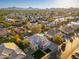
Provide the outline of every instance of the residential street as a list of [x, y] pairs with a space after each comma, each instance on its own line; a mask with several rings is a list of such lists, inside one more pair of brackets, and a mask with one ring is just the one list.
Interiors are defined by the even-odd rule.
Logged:
[[67, 42], [66, 49], [63, 53], [62, 52], [61, 59], [72, 59], [71, 56], [79, 47], [79, 38], [78, 37], [74, 38], [73, 44], [72, 42], [71, 44], [68, 40]]

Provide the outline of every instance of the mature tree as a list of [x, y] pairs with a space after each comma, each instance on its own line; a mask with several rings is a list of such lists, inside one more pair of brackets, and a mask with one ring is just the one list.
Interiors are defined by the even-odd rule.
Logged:
[[35, 33], [40, 33], [42, 30], [42, 25], [40, 24], [35, 24], [31, 29], [32, 32]]
[[3, 23], [5, 27], [9, 27], [13, 25], [11, 24], [13, 23], [5, 22]]
[[59, 45], [63, 43], [64, 39], [63, 40], [62, 36], [58, 35], [56, 35], [53, 41], [55, 44]]
[[11, 57], [8, 56], [3, 59], [9, 59]]
[[24, 39], [23, 41], [22, 39], [22, 44], [25, 46], [29, 46], [30, 44], [28, 40], [29, 39]]
[[19, 43], [21, 40], [19, 35], [17, 34], [15, 34], [15, 38], [17, 43]]
[[79, 11], [78, 11], [74, 13], [74, 16], [79, 16]]
[[67, 13], [63, 10], [58, 10], [57, 13], [58, 16], [65, 16], [66, 14]]
[[32, 24], [29, 22], [26, 22], [28, 23], [24, 26], [28, 29], [31, 29]]
[[79, 32], [79, 28], [76, 28], [75, 31], [78, 32]]
[[0, 22], [4, 22], [4, 19], [2, 18], [0, 18]]
[[50, 22], [55, 21], [53, 20], [55, 19], [51, 18], [46, 19], [49, 21], [47, 22]]

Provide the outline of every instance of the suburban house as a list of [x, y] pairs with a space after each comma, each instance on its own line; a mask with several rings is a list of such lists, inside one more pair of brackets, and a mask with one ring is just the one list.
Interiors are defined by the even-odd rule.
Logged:
[[72, 16], [69, 16], [65, 17], [65, 19], [74, 19], [74, 17]]
[[54, 27], [58, 25], [58, 23], [56, 22], [51, 22], [47, 24], [47, 26]]
[[26, 54], [14, 43], [4, 43], [0, 45], [0, 59], [6, 59], [4, 58], [15, 59], [26, 59]]
[[65, 26], [62, 28], [62, 32], [63, 31], [68, 34], [69, 33], [73, 33], [74, 31], [75, 30], [71, 27], [69, 26]]
[[79, 22], [71, 22], [67, 25], [73, 27], [75, 30], [75, 28], [79, 28]]
[[4, 36], [8, 34], [9, 33], [7, 29], [3, 29], [3, 31], [1, 28], [0, 32], [0, 36]]
[[53, 38], [54, 39], [56, 35], [60, 35], [63, 36], [63, 33], [57, 29], [50, 29], [52, 30], [48, 30], [45, 34], [45, 36], [49, 38]]
[[15, 19], [7, 18], [4, 20], [7, 22], [13, 22], [14, 20]]
[[64, 16], [63, 18], [56, 18], [55, 22], [61, 22], [65, 21], [65, 20]]
[[31, 59], [42, 59], [40, 58], [45, 59], [47, 56], [51, 59], [52, 58], [57, 59], [57, 52], [58, 46], [50, 41], [44, 36], [40, 34], [34, 34], [33, 36], [29, 37], [28, 41], [29, 41], [33, 49], [33, 51], [31, 53], [28, 49], [28, 53], [27, 54], [30, 52], [30, 56], [27, 58], [32, 57]]

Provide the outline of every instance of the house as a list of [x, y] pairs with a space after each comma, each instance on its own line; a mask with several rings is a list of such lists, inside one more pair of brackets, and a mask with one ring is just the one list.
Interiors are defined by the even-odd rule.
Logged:
[[[57, 58], [57, 52], [58, 46], [47, 39], [44, 35], [40, 34], [34, 34], [33, 36], [29, 37], [28, 41], [29, 41], [33, 49], [33, 50], [30, 54], [32, 54], [28, 57], [33, 57], [35, 59], [40, 59], [45, 56], [47, 55], [52, 57], [53, 59], [55, 56], [55, 59]], [[29, 53], [29, 49], [28, 52]], [[37, 56], [37, 54], [38, 54], [38, 55]], [[54, 56], [53, 57], [53, 55], [54, 55]]]
[[75, 35], [73, 27], [66, 25], [65, 26], [61, 26], [59, 29], [63, 34], [63, 38], [65, 39], [69, 39]]
[[70, 22], [70, 23], [66, 25], [73, 27], [74, 29], [79, 28], [79, 22]]
[[7, 29], [0, 29], [0, 36], [4, 36], [8, 34], [9, 33]]
[[58, 24], [57, 22], [56, 22], [51, 22], [46, 25], [52, 27], [59, 25]]
[[74, 17], [72, 16], [67, 16], [69, 17], [65, 17], [65, 19], [74, 19]]
[[74, 31], [73, 27], [68, 26], [64, 26], [61, 30], [64, 32], [68, 34], [69, 33], [73, 33]]
[[29, 38], [29, 42], [30, 42], [32, 46], [33, 44], [33, 46], [36, 50], [35, 46], [36, 47], [38, 48], [38, 47], [42, 49], [44, 49], [50, 45], [51, 45], [51, 42], [45, 37], [38, 34], [36, 34], [34, 35]]
[[24, 33], [25, 31], [26, 30], [22, 27], [19, 27], [15, 28], [16, 33], [20, 34], [18, 33]]
[[55, 22], [56, 21], [57, 22], [61, 22], [65, 21], [65, 20], [64, 16], [63, 18], [56, 18]]
[[26, 17], [23, 15], [17, 15], [16, 18], [17, 16], [19, 20], [26, 20]]
[[50, 29], [52, 30], [48, 30], [45, 34], [45, 36], [49, 38], [53, 38], [54, 39], [56, 35], [60, 35], [63, 36], [63, 33], [57, 29]]
[[[16, 59], [22, 59], [22, 58], [26, 59], [26, 54], [14, 43], [4, 43], [0, 45], [0, 57], [1, 55], [0, 59], [3, 58]], [[19, 56], [20, 56], [20, 57], [19, 58]]]
[[4, 20], [7, 22], [13, 22], [14, 20], [15, 19], [7, 18]]

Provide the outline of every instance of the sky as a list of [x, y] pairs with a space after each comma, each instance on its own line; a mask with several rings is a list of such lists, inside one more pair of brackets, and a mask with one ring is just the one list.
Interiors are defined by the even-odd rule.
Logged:
[[40, 8], [71, 8], [69, 7], [79, 8], [79, 0], [1, 0], [0, 3], [0, 8], [14, 7], [27, 8], [27, 7]]

